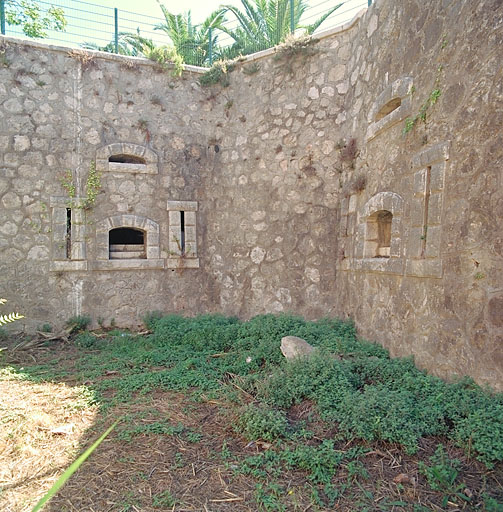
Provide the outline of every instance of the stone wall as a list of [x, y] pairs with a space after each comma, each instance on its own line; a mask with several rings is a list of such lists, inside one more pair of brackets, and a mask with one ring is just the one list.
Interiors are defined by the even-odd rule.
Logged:
[[[48, 322], [59, 325], [74, 314], [88, 313], [107, 324], [137, 326], [147, 311], [160, 310], [193, 314], [216, 311], [246, 317], [265, 312], [293, 312], [311, 318], [333, 315], [353, 317], [361, 334], [384, 344], [395, 355], [413, 354], [420, 365], [442, 375], [469, 374], [500, 389], [503, 385], [502, 170], [502, 8], [499, 2], [380, 0], [348, 25], [323, 35], [318, 42], [296, 52], [266, 52], [238, 64], [228, 76], [231, 85], [199, 86], [200, 70], [188, 69], [178, 80], [148, 61], [3, 39], [0, 66], [0, 202], [1, 294], [26, 315], [27, 330]], [[111, 243], [108, 232], [125, 227], [144, 234], [141, 257], [131, 257], [131, 246]], [[95, 167], [102, 180], [95, 203], [87, 182]]]

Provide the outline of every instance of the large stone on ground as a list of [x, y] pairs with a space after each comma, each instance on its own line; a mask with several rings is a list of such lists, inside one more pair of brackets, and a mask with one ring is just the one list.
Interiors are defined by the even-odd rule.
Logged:
[[315, 349], [315, 348], [308, 343], [303, 339], [295, 336], [284, 336], [281, 341], [281, 350], [284, 356], [288, 359], [292, 359], [298, 357], [306, 357], [310, 355]]

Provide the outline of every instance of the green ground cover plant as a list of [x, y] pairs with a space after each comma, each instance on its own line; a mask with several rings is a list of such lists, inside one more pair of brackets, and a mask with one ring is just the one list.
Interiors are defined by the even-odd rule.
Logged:
[[[468, 378], [449, 383], [418, 370], [411, 358], [391, 358], [383, 347], [359, 338], [352, 323], [329, 318], [313, 322], [291, 315], [262, 315], [247, 321], [216, 315], [204, 315], [191, 318], [153, 313], [144, 318], [150, 333], [145, 336], [117, 329], [99, 333], [85, 332], [85, 322], [74, 319], [67, 325], [74, 326], [71, 371], [54, 355], [42, 364], [25, 365], [20, 375], [33, 381], [68, 381], [88, 389], [87, 402], [99, 407], [101, 420], [95, 425], [98, 430], [111, 423], [119, 410], [122, 418], [112, 438], [130, 449], [144, 441], [160, 443], [169, 438], [185, 449], [177, 450], [170, 467], [179, 472], [186, 466], [186, 449], [203, 450], [208, 441], [202, 425], [159, 412], [153, 405], [159, 394], [172, 393], [187, 397], [186, 414], [216, 403], [227, 426], [212, 457], [228, 471], [231, 479], [247, 479], [254, 483], [250, 492], [257, 510], [302, 510], [293, 504], [311, 502], [315, 510], [323, 510], [352, 499], [363, 510], [412, 510], [413, 498], [407, 496], [398, 482], [396, 494], [382, 499], [370, 476], [369, 459], [390, 450], [401, 450], [401, 457], [416, 458], [414, 476], [435, 496], [438, 507], [450, 501], [474, 510], [499, 510], [503, 495], [488, 486], [468, 492], [465, 475], [467, 464], [479, 464], [487, 471], [503, 468], [503, 395], [481, 388]], [[280, 352], [281, 337], [288, 335], [300, 336], [317, 348], [310, 357], [287, 361]], [[151, 495], [157, 497], [152, 507], [161, 507], [164, 502], [174, 503], [178, 490], [154, 488]], [[302, 480], [293, 490], [285, 486], [285, 474]], [[235, 452], [235, 438], [257, 453]], [[418, 504], [414, 510], [434, 510]], [[126, 412], [140, 406], [141, 412]], [[238, 500], [228, 495], [221, 500]], [[462, 455], [463, 465], [455, 461]]]

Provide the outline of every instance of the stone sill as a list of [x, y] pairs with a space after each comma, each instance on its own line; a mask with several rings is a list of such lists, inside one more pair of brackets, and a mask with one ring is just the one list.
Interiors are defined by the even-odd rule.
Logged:
[[199, 258], [167, 258], [167, 268], [174, 269], [190, 269], [199, 268]]
[[88, 267], [87, 261], [79, 260], [62, 260], [60, 261], [51, 261], [49, 269], [52, 272], [79, 271], [87, 271]]
[[401, 258], [367, 258], [365, 259], [359, 259], [353, 260], [352, 269], [356, 271], [376, 272], [386, 274], [404, 275], [405, 260]]
[[433, 260], [429, 260], [408, 260], [406, 264], [405, 275], [410, 276], [438, 278], [443, 278], [443, 268], [442, 261], [437, 259]]
[[443, 278], [443, 266], [442, 261], [437, 259], [413, 260], [405, 260], [401, 258], [382, 258], [353, 260], [348, 257], [338, 263], [337, 268], [342, 271], [356, 271], [377, 272], [387, 274], [403, 275], [412, 277], [435, 278]]
[[114, 260], [97, 260], [92, 263], [92, 270], [133, 270], [156, 269], [165, 269], [165, 260], [161, 258], [162, 259], [126, 259], [122, 260], [118, 259]]

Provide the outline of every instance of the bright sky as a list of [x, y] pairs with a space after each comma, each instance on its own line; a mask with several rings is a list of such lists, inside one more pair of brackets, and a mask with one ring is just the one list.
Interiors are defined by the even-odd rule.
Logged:
[[[102, 46], [114, 40], [114, 7], [118, 8], [118, 22], [119, 32], [135, 32], [139, 29], [142, 36], [152, 39], [157, 44], [171, 44], [164, 32], [154, 29], [155, 25], [165, 20], [157, 0], [87, 0], [51, 0], [51, 4], [63, 8], [68, 25], [65, 33], [51, 31], [46, 42], [71, 46], [78, 46], [85, 42], [91, 42]], [[200, 23], [222, 4], [235, 5], [242, 8], [241, 0], [185, 0], [181, 2], [177, 0], [161, 0], [168, 10], [175, 14], [191, 11], [193, 25]], [[367, 7], [368, 0], [348, 0], [321, 25], [321, 30], [337, 26], [352, 19], [362, 8]], [[342, 0], [306, 0], [308, 7], [301, 21], [306, 24], [312, 23]], [[231, 37], [219, 33], [218, 44], [226, 46], [232, 43]], [[233, 15], [227, 14], [228, 27], [232, 29], [238, 24]], [[7, 26], [7, 35], [20, 35], [20, 29]]]
[[[242, 5], [240, 0], [185, 0], [182, 2], [175, 0], [161, 0], [161, 2], [170, 12], [177, 13], [181, 13], [190, 10], [192, 14], [193, 22], [198, 23], [205, 19], [209, 14], [223, 4], [241, 7]], [[91, 0], [93, 3], [125, 10], [157, 17], [162, 16], [161, 10], [157, 0], [142, 0], [140, 3], [136, 0]], [[308, 0], [306, 3], [312, 8], [321, 11], [325, 11], [344, 0]], [[345, 10], [353, 8], [356, 6], [366, 6], [366, 0], [347, 0], [339, 10]]]

